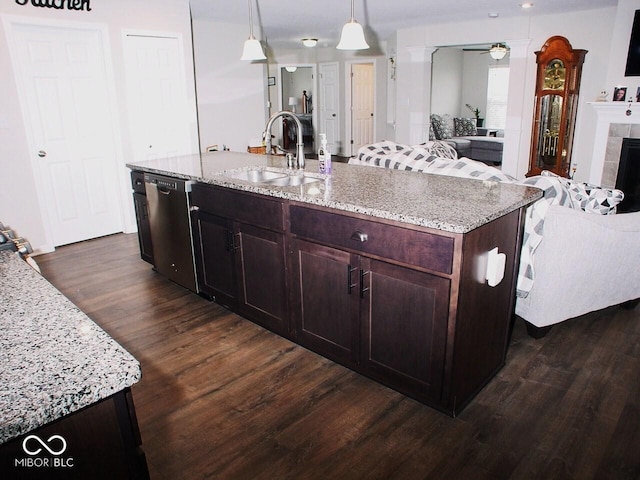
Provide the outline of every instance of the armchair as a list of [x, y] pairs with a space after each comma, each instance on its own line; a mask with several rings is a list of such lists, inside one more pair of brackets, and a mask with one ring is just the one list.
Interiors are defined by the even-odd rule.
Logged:
[[552, 204], [547, 210], [544, 222], [544, 237], [535, 253], [535, 280], [527, 297], [517, 297], [515, 314], [525, 320], [529, 334], [537, 338], [544, 336], [554, 324], [600, 309], [629, 302], [634, 305], [640, 297], [640, 212], [599, 215]]

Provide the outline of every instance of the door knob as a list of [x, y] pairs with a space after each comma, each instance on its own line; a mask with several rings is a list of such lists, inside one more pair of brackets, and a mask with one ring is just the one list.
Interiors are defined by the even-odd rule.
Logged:
[[335, 112], [333, 115], [332, 113], [332, 117], [336, 117], [336, 116]]
[[37, 154], [40, 158], [46, 157], [47, 153], [45, 152], [47, 151], [39, 150]]

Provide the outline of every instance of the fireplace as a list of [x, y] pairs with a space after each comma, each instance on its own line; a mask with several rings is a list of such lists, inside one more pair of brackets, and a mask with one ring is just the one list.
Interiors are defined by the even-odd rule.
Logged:
[[631, 212], [640, 211], [640, 138], [623, 138], [616, 182], [616, 187], [624, 192], [625, 199], [618, 205], [617, 212]]

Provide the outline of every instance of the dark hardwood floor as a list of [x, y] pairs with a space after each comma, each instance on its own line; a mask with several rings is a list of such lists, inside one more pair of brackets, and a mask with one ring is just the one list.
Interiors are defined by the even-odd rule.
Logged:
[[59, 248], [56, 252], [36, 257], [45, 277], [136, 357], [141, 363], [144, 378], [132, 388], [148, 464], [153, 480], [198, 479], [564, 479], [640, 479], [640, 306], [632, 310], [612, 308], [558, 325], [542, 340], [529, 338], [520, 320], [515, 325], [506, 365], [457, 418], [451, 418], [350, 371], [273, 334], [159, 276], [138, 256], [137, 236], [121, 234]]

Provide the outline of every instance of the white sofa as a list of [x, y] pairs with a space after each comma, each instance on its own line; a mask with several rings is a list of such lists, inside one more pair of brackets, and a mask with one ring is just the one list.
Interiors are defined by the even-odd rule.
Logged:
[[363, 147], [348, 163], [448, 175], [466, 176], [478, 179], [519, 183], [537, 186], [543, 189], [545, 197], [528, 208], [515, 308], [515, 314], [524, 320], [530, 335], [537, 338], [544, 336], [554, 324], [594, 311], [621, 303], [634, 308], [640, 298], [640, 212], [605, 215], [583, 211], [578, 204], [593, 211], [612, 210], [621, 197], [611, 201], [611, 208], [598, 197], [603, 193], [596, 191], [589, 197], [580, 189], [581, 185], [552, 175], [518, 181], [497, 169], [469, 159], [442, 158], [440, 141], [415, 146], [398, 145], [392, 142], [383, 142]]
[[517, 297], [515, 313], [527, 322], [528, 333], [536, 338], [546, 334], [552, 325], [587, 313], [640, 298], [640, 212], [609, 215], [598, 215], [553, 204], [545, 214], [543, 238], [535, 252], [535, 275], [531, 289], [526, 297]]

